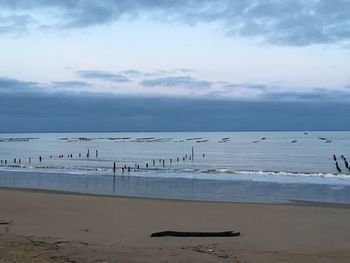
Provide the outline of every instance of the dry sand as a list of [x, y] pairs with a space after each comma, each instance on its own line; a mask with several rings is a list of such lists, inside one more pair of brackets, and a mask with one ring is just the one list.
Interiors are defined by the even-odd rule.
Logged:
[[[279, 205], [245, 204], [199, 202], [89, 196], [38, 191], [0, 189], [0, 262], [181, 262], [303, 262], [307, 263], [338, 262], [350, 262], [350, 208], [343, 206], [323, 206], [319, 204]], [[215, 238], [176, 238], [172, 237], [150, 238], [150, 233], [164, 230], [195, 231], [212, 231], [235, 230], [242, 232], [240, 237]]]

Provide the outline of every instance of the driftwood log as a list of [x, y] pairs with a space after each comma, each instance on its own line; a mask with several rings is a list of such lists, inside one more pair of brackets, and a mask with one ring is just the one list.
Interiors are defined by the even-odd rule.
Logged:
[[152, 232], [151, 237], [163, 237], [167, 236], [180, 237], [227, 237], [240, 236], [240, 232], [229, 231], [219, 232], [189, 232], [169, 231], [161, 231], [163, 232], [159, 232], [153, 233]]

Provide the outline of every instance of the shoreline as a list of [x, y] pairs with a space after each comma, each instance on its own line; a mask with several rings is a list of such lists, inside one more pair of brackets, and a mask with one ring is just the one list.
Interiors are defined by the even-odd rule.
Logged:
[[[65, 262], [232, 262], [256, 262], [269, 263], [273, 262], [322, 263], [330, 262], [341, 263], [350, 261], [350, 241], [348, 237], [350, 230], [350, 209], [337, 206], [331, 207], [318, 204], [261, 204], [205, 202], [98, 196], [24, 189], [8, 189], [0, 188], [0, 262], [30, 262], [34, 259], [38, 262], [60, 263]], [[198, 231], [211, 232], [232, 230], [242, 232], [240, 237], [175, 238], [171, 237], [157, 238], [150, 238], [151, 233], [168, 230], [181, 231]]]
[[350, 204], [341, 203], [323, 202], [312, 201], [302, 200], [287, 200], [287, 202], [264, 203], [258, 202], [250, 202], [228, 201], [221, 201], [199, 200], [184, 199], [164, 198], [150, 197], [130, 196], [99, 194], [89, 193], [75, 192], [55, 190], [45, 189], [28, 188], [14, 187], [8, 187], [0, 186], [0, 191], [3, 190], [18, 192], [40, 193], [49, 194], [67, 195], [78, 196], [86, 196], [107, 198], [126, 199], [146, 200], [167, 201], [183, 202], [204, 203], [222, 204], [255, 205], [261, 205], [284, 206], [303, 206], [318, 207], [339, 208], [350, 209]]
[[71, 193], [87, 194], [92, 195], [149, 198], [175, 200], [211, 201], [216, 202], [241, 203], [250, 203], [283, 204], [299, 202], [306, 202], [336, 204], [345, 206], [350, 205], [350, 185], [346, 184], [315, 184], [299, 182], [277, 182], [249, 180], [241, 180], [240, 177], [235, 180], [218, 180], [176, 177], [136, 176], [122, 176], [118, 175], [100, 176], [59, 173], [39, 173], [30, 171], [0, 171], [0, 187], [10, 187], [17, 188], [56, 191]]

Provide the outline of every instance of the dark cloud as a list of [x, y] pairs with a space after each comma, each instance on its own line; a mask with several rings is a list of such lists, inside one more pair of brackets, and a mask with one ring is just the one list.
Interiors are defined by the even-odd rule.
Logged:
[[158, 78], [150, 79], [146, 79], [139, 83], [145, 87], [180, 87], [192, 89], [206, 88], [210, 88], [211, 87], [213, 83], [209, 81], [201, 80], [196, 79], [189, 76], [171, 76], [167, 77]]
[[184, 68], [175, 69], [179, 72], [184, 73], [192, 73], [197, 72], [193, 69]]
[[82, 81], [53, 81], [52, 84], [54, 88], [83, 88], [90, 87], [91, 85], [90, 83]]
[[350, 103], [286, 102], [249, 102], [214, 100], [207, 99], [203, 100], [159, 98], [153, 98], [106, 96], [98, 96], [86, 94], [77, 95], [65, 93], [48, 94], [44, 93], [37, 94], [7, 94], [0, 96], [0, 132], [60, 132], [83, 131], [211, 131], [268, 130], [350, 130]]
[[[197, 91], [201, 91], [201, 95], [196, 95], [197, 99], [215, 98], [219, 100], [240, 101], [250, 101], [273, 102], [279, 101], [290, 102], [350, 102], [350, 90], [348, 85], [341, 89], [317, 88], [309, 89], [283, 88], [275, 84], [271, 85], [255, 83], [221, 83], [202, 80], [193, 78], [189, 76], [169, 76], [160, 78], [146, 79], [140, 82], [140, 85], [146, 88], [159, 87], [171, 88], [172, 87], [180, 87], [189, 90], [193, 92]], [[0, 77], [0, 95], [5, 93], [18, 95], [25, 94], [32, 94], [37, 93], [46, 94], [49, 92], [69, 94], [70, 91], [83, 95], [95, 85], [84, 81], [54, 81], [49, 85], [45, 85], [41, 83], [21, 80], [4, 77]], [[87, 78], [99, 79], [116, 82], [115, 76], [120, 75], [110, 73], [100, 74], [101, 71], [90, 71], [94, 73]], [[260, 91], [254, 95], [249, 95], [249, 92], [240, 96], [232, 95], [231, 91], [237, 88], [251, 90], [256, 90]], [[113, 96], [117, 96], [109, 92], [108, 94], [95, 91], [92, 95], [96, 97]], [[148, 93], [146, 92], [139, 97], [146, 97]], [[167, 97], [171, 98], [177, 96], [169, 94]], [[158, 96], [154, 92], [152, 96]], [[217, 85], [222, 88], [216, 88]], [[183, 96], [184, 99], [189, 96]]]
[[[123, 96], [112, 94], [77, 92], [71, 93], [66, 91], [46, 92], [39, 83], [0, 77], [0, 132], [32, 132], [107, 131], [226, 131], [249, 130], [350, 130], [350, 104], [348, 100], [350, 92], [345, 89], [341, 91], [333, 91], [325, 89], [315, 89], [309, 92], [265, 92], [260, 101], [243, 101], [224, 99], [214, 96], [198, 99], [161, 97]], [[67, 87], [88, 85], [88, 83], [76, 81], [63, 81], [51, 83], [55, 85]], [[184, 83], [180, 81], [176, 83]]]
[[156, 0], [107, 0], [101, 1], [79, 0], [67, 0], [63, 1], [53, 0], [39, 0], [35, 1], [17, 0], [1, 0], [0, 7], [14, 11], [21, 11], [30, 13], [30, 10], [49, 8], [59, 12], [62, 20], [58, 21], [58, 25], [65, 28], [84, 27], [111, 23], [125, 17], [134, 18], [141, 14], [163, 22], [180, 22], [192, 25], [198, 23], [219, 22], [224, 28], [228, 35], [237, 35], [262, 39], [270, 43], [275, 44], [298, 46], [304, 46], [314, 44], [320, 44], [350, 42], [350, 0], [285, 0], [281, 1], [273, 0], [250, 0], [242, 1], [220, 0], [166, 0], [162, 1]]
[[254, 89], [261, 90], [266, 90], [272, 87], [269, 86], [264, 84], [250, 83], [228, 83], [223, 86], [225, 89], [238, 88]]
[[0, 16], [0, 34], [13, 34], [20, 35], [26, 32], [27, 32], [27, 28], [28, 24], [32, 23], [34, 21], [27, 15], [14, 15], [10, 16]]
[[267, 92], [262, 96], [261, 100], [268, 101], [305, 101], [305, 102], [309, 101], [328, 102], [332, 101], [337, 102], [350, 102], [350, 91], [346, 90], [341, 90], [319, 89], [314, 89], [307, 91], [279, 91], [277, 92], [273, 91]]
[[263, 84], [255, 83], [230, 83], [222, 85], [224, 89], [221, 95], [229, 94], [226, 92], [237, 88], [245, 89], [249, 89], [258, 90], [262, 93], [256, 98], [261, 101], [314, 101], [312, 102], [321, 101], [344, 101], [342, 102], [350, 101], [350, 92], [345, 85], [343, 90], [336, 89], [316, 88], [312, 88], [301, 90], [296, 88], [290, 87], [286, 88], [282, 88], [276, 84], [272, 85]]
[[143, 73], [137, 70], [133, 69], [127, 69], [129, 70], [124, 70], [119, 72], [119, 74], [130, 76], [132, 77], [136, 77], [142, 75]]
[[94, 79], [106, 81], [120, 83], [127, 82], [131, 81], [128, 78], [123, 75], [119, 74], [117, 74], [105, 71], [89, 70], [85, 70], [81, 71], [78, 71], [77, 73], [79, 77], [87, 79]]
[[0, 77], [0, 92], [18, 93], [19, 92], [33, 92], [41, 90], [37, 82], [33, 82], [23, 81], [15, 79], [3, 77]]

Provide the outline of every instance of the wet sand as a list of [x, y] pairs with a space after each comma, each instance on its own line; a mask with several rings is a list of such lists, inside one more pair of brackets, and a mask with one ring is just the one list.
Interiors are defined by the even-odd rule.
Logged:
[[[318, 262], [350, 262], [350, 206], [309, 203], [299, 203], [291, 205], [241, 204], [229, 203], [199, 202], [93, 196], [30, 190], [2, 189], [0, 191], [0, 262], [241, 262], [303, 262], [307, 263]], [[174, 237], [150, 238], [150, 233], [164, 230], [193, 231], [216, 231], [233, 230], [242, 232], [240, 237], [211, 238], [184, 238]]]

